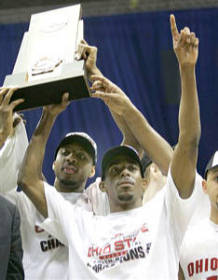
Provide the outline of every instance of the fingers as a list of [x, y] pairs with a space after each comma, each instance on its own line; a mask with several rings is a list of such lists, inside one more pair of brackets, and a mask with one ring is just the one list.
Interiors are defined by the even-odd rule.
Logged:
[[97, 48], [93, 46], [88, 45], [86, 41], [85, 40], [81, 40], [80, 44], [78, 46], [78, 50], [77, 48], [75, 59], [79, 60], [82, 59], [86, 60], [88, 57], [92, 57], [93, 60], [93, 57], [96, 61], [97, 53]]
[[193, 31], [190, 35], [190, 44], [194, 47], [198, 47], [199, 43], [199, 40], [196, 36], [194, 32]]
[[97, 91], [96, 93], [92, 95], [92, 97], [101, 99], [107, 106], [110, 106], [112, 101], [113, 101], [117, 102], [116, 101], [117, 94], [114, 94], [112, 95], [108, 93], [100, 92], [102, 91]]
[[0, 104], [1, 104], [3, 99], [5, 95], [8, 91], [8, 88], [1, 88], [0, 93]]
[[193, 47], [198, 47], [199, 41], [194, 32], [190, 32], [190, 29], [187, 27], [186, 27], [181, 31], [179, 40], [178, 45], [178, 47], [182, 47], [186, 48]]
[[69, 93], [64, 93], [62, 97], [62, 99], [61, 104], [65, 106], [69, 105], [70, 101], [69, 100]]
[[20, 104], [24, 102], [24, 99], [18, 99], [10, 103], [10, 106], [13, 111], [15, 107]]
[[2, 105], [8, 105], [13, 94], [17, 89], [18, 88], [11, 88], [6, 90], [8, 90], [8, 91], [5, 95], [3, 101], [2, 100]]
[[176, 24], [175, 16], [172, 14], [170, 16], [170, 21], [171, 31], [172, 37], [176, 40], [178, 38], [179, 34]]
[[107, 87], [111, 86], [112, 83], [106, 78], [102, 76], [98, 75], [92, 75], [90, 78], [90, 79], [93, 83], [93, 85], [95, 81], [97, 81], [102, 84], [103, 87]]
[[103, 99], [107, 99], [111, 97], [111, 95], [107, 93], [105, 93], [101, 91], [98, 91], [92, 95], [92, 97], [97, 98]]
[[90, 88], [91, 90], [96, 91], [96, 90], [103, 91], [105, 90], [105, 88], [102, 83], [101, 81], [95, 80], [97, 81], [93, 82], [92, 86]]
[[86, 39], [82, 39], [80, 42], [80, 43], [88, 45], [88, 43], [84, 40]]

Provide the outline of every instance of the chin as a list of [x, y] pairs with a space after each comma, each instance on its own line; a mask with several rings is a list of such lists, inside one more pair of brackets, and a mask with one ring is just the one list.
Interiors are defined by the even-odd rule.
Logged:
[[60, 180], [60, 181], [63, 186], [69, 187], [67, 188], [72, 188], [73, 190], [74, 186], [76, 186], [77, 185], [75, 181], [71, 180], [64, 179]]
[[118, 198], [120, 202], [125, 202], [126, 203], [127, 202], [132, 203], [134, 199], [134, 196], [130, 194], [121, 194], [123, 195], [119, 195]]

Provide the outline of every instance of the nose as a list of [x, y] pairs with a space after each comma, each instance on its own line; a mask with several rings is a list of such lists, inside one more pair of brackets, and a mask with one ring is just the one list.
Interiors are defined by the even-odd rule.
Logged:
[[129, 171], [125, 166], [121, 172], [121, 177], [126, 177], [130, 176], [130, 172]]
[[69, 153], [71, 154], [68, 154], [67, 158], [66, 158], [68, 162], [68, 163], [72, 163], [73, 164], [77, 163], [77, 161], [76, 157], [74, 153]]

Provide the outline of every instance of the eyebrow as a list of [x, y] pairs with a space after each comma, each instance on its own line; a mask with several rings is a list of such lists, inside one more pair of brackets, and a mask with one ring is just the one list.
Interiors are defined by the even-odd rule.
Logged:
[[218, 167], [217, 167], [212, 170], [211, 171], [214, 176], [217, 172], [218, 174]]
[[[123, 163], [124, 161], [122, 160], [118, 161], [113, 161], [110, 163], [109, 164], [107, 168], [108, 169], [112, 168], [111, 167], [115, 165], [119, 165]], [[129, 160], [125, 161], [125, 163], [129, 164], [133, 164], [138, 166], [139, 165], [138, 162], [137, 162], [134, 160]]]
[[60, 149], [72, 152], [80, 152], [88, 155], [87, 151], [86, 151], [83, 149], [78, 148], [74, 149], [71, 149], [71, 147], [64, 146], [60, 148]]

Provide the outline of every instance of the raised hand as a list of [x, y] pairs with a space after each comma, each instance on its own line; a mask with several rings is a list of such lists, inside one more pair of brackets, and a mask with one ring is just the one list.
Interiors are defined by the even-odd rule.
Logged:
[[198, 55], [198, 51], [199, 39], [196, 37], [194, 32], [190, 32], [190, 28], [186, 27], [179, 32], [177, 28], [175, 19], [174, 15], [171, 15], [170, 18], [171, 32], [173, 41], [173, 45], [174, 51], [177, 57], [178, 61], [181, 66], [188, 65], [195, 65], [197, 61]]
[[84, 59], [85, 61], [85, 65], [87, 72], [89, 76], [95, 74], [99, 75], [100, 74], [101, 74], [100, 70], [98, 69], [96, 64], [97, 58], [97, 48], [93, 46], [88, 45], [88, 44], [85, 40], [81, 40], [81, 41], [76, 52], [76, 58], [77, 60]]
[[54, 104], [46, 106], [43, 107], [43, 112], [54, 117], [58, 116], [61, 112], [65, 110], [68, 105], [70, 104], [69, 97], [69, 93], [64, 93], [62, 97], [62, 100], [60, 104]]
[[[7, 137], [12, 135], [14, 130], [14, 126], [16, 126], [17, 122], [16, 117], [14, 121], [13, 117], [13, 111], [15, 107], [25, 101], [23, 100], [25, 99], [18, 99], [10, 103], [11, 98], [14, 93], [16, 90], [16, 88], [4, 88], [0, 90], [0, 146], [2, 146]], [[16, 120], [16, 123], [13, 122]]]
[[91, 89], [95, 91], [95, 92], [92, 96], [92, 97], [99, 98], [104, 101], [111, 111], [119, 115], [123, 115], [125, 111], [126, 110], [127, 110], [129, 105], [131, 105], [131, 102], [124, 92], [117, 86], [111, 82], [111, 81], [104, 77], [102, 76], [94, 75], [90, 78], [93, 82]]

